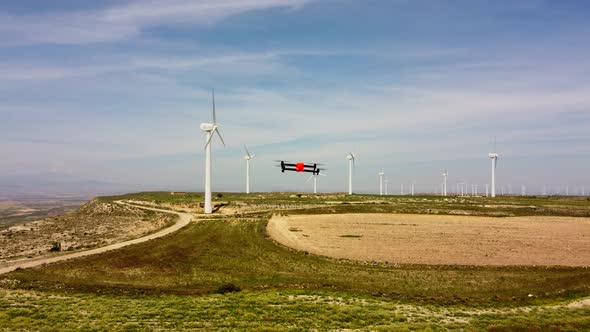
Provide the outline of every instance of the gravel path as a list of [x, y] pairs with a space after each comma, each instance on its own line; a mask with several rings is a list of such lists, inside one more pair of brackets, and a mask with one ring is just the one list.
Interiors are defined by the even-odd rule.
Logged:
[[147, 235], [143, 237], [106, 246], [94, 249], [56, 256], [43, 258], [38, 258], [27, 260], [21, 260], [2, 267], [0, 267], [0, 274], [11, 272], [18, 268], [29, 268], [39, 266], [45, 264], [49, 264], [66, 260], [98, 254], [122, 248], [131, 245], [144, 242], [164, 236], [174, 232], [186, 226], [191, 222], [192, 216], [188, 213], [146, 207], [135, 205], [131, 205], [121, 201], [117, 201], [115, 203], [127, 205], [142, 209], [160, 212], [177, 214], [179, 218], [175, 224], [169, 227], [152, 234]]

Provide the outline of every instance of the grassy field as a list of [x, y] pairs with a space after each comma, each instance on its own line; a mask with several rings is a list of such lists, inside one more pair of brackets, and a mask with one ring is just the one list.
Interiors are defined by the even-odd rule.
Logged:
[[[459, 198], [447, 202], [439, 197], [385, 197], [362, 195], [297, 196], [293, 194], [279, 194], [261, 200], [258, 195], [224, 194], [220, 199], [230, 206], [258, 205], [262, 207], [275, 206], [270, 212], [240, 212], [201, 220], [170, 236], [100, 255], [29, 270], [20, 270], [0, 277], [0, 326], [41, 330], [44, 322], [59, 319], [67, 320], [70, 328], [97, 329], [108, 325], [123, 329], [149, 329], [155, 326], [174, 329], [205, 328], [265, 330], [329, 328], [342, 329], [434, 329], [443, 328], [539, 330], [590, 330], [590, 306], [567, 306], [562, 303], [590, 296], [590, 269], [586, 268], [393, 265], [335, 260], [293, 251], [275, 244], [266, 237], [265, 226], [271, 213], [396, 212], [400, 210], [427, 213], [450, 213], [460, 211], [471, 213], [538, 214], [583, 215], [589, 212], [586, 199], [538, 198], [531, 197], [510, 199]], [[182, 204], [191, 203], [190, 198], [164, 193], [139, 193], [126, 198]], [[77, 310], [67, 310], [69, 303], [78, 303]], [[121, 197], [105, 197], [100, 200], [113, 200]], [[240, 289], [236, 293], [217, 294]], [[499, 205], [496, 209], [484, 206]]]
[[170, 236], [101, 255], [66, 262], [38, 269], [23, 270], [12, 273], [11, 277], [19, 280], [20, 287], [51, 290], [62, 289], [116, 294], [121, 292], [137, 294], [153, 293], [202, 294], [212, 293], [225, 284], [232, 283], [241, 288], [252, 290], [281, 288], [343, 291], [422, 303], [445, 304], [469, 303], [475, 305], [491, 305], [521, 303], [536, 303], [589, 295], [590, 270], [583, 268], [512, 267], [411, 266], [395, 266], [334, 260], [293, 251], [279, 246], [265, 238], [266, 217], [257, 219], [206, 220], [192, 225]]
[[[590, 217], [590, 197], [538, 196], [505, 196], [493, 198], [485, 197], [466, 197], [453, 196], [449, 197], [418, 195], [414, 196], [348, 195], [343, 193], [325, 194], [293, 193], [254, 193], [249, 195], [238, 193], [220, 193], [221, 197], [214, 196], [214, 203], [238, 210], [234, 213], [255, 213], [262, 210], [269, 211], [282, 211], [282, 213], [324, 213], [381, 212], [402, 213], [474, 215], [505, 216], [545, 215]], [[145, 192], [118, 196], [108, 196], [98, 198], [104, 201], [110, 201], [122, 199], [129, 199], [176, 205], [180, 207], [197, 206], [202, 203], [202, 198], [199, 194], [191, 193], [177, 193], [173, 195], [169, 192]]]
[[490, 309], [455, 306], [413, 305], [386, 299], [323, 291], [283, 290], [248, 291], [204, 296], [154, 295], [139, 296], [81, 293], [48, 292], [0, 289], [0, 330], [24, 330], [47, 331], [79, 330], [88, 331], [182, 330], [193, 329], [218, 330], [281, 331], [338, 330], [404, 331], [415, 330], [538, 331], [579, 331], [590, 329], [590, 316], [588, 310], [569, 306], [531, 307], [510, 307]]

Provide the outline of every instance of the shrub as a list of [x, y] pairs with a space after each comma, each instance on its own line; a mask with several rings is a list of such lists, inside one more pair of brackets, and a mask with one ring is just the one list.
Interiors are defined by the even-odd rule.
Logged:
[[54, 242], [53, 241], [52, 246], [49, 251], [52, 252], [57, 252], [61, 251], [61, 243], [59, 242]]
[[219, 199], [223, 197], [223, 194], [219, 193], [217, 193], [216, 196], [217, 199]]
[[227, 283], [222, 285], [215, 290], [215, 293], [220, 294], [224, 294], [229, 293], [242, 291], [240, 287], [235, 285], [232, 283]]

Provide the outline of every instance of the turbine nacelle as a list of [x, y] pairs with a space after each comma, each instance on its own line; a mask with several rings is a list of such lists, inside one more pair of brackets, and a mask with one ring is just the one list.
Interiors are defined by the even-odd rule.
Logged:
[[247, 161], [252, 159], [253, 157], [254, 159], [254, 155], [251, 155], [249, 152], [249, 151], [245, 145], [244, 146], [244, 147], [246, 154], [244, 157], [245, 161], [246, 159]]
[[201, 123], [200, 125], [200, 129], [204, 131], [210, 131], [214, 130], [215, 126], [214, 124], [208, 123]]
[[499, 155], [496, 153], [489, 153], [488, 156], [490, 158], [498, 158]]

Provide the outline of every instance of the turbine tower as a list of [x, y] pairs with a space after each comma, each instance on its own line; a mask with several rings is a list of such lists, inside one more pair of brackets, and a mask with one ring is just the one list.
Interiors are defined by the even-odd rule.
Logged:
[[314, 194], [317, 194], [317, 180], [318, 176], [325, 176], [325, 174], [317, 174], [313, 173], [305, 182], [307, 183], [309, 180], [313, 178], [314, 188]]
[[220, 136], [219, 128], [216, 123], [215, 102], [214, 94], [214, 90], [212, 90], [212, 105], [213, 123], [201, 123], [200, 128], [202, 130], [206, 133], [206, 143], [204, 148], [206, 153], [205, 178], [205, 194], [204, 213], [208, 214], [212, 213], [211, 188], [211, 144], [214, 131], [218, 136], [225, 147], [225, 144], [221, 135]]
[[384, 181], [385, 183], [385, 195], [388, 195], [388, 180], [386, 177]]
[[250, 192], [250, 160], [255, 156], [250, 154], [246, 146], [244, 145], [245, 150], [246, 152], [246, 156], [245, 154], [244, 158], [246, 161], [246, 193], [249, 194]]
[[350, 153], [345, 157], [348, 159], [349, 163], [349, 183], [348, 185], [349, 189], [348, 191], [349, 195], [352, 195], [352, 174], [353, 168], [355, 161], [355, 157], [353, 153], [352, 152], [348, 152]]
[[380, 195], [383, 195], [383, 179], [384, 173], [383, 168], [378, 174], [380, 178]]
[[491, 197], [496, 197], [496, 170], [498, 155], [497, 153], [489, 153], [488, 156], [492, 161], [492, 168], [491, 187]]
[[443, 195], [443, 196], [447, 196], [447, 182], [448, 172], [445, 170], [443, 174], [442, 174], [444, 178]]

